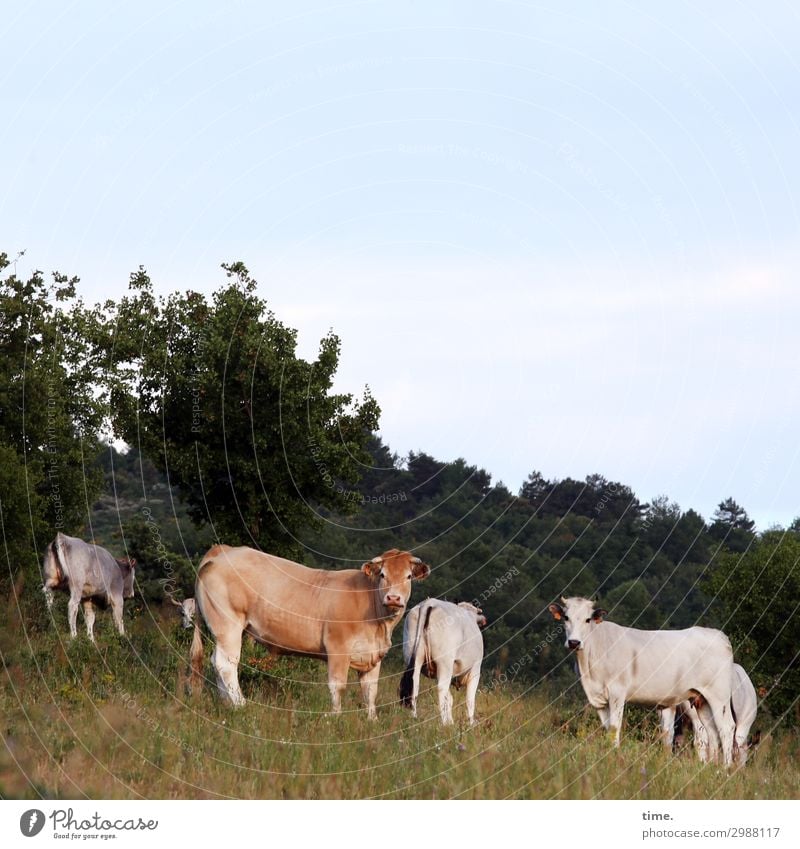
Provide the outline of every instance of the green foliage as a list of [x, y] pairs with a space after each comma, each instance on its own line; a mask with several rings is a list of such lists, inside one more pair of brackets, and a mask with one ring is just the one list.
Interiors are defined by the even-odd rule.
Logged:
[[754, 521], [750, 519], [746, 511], [732, 498], [728, 498], [720, 502], [714, 516], [714, 520], [709, 529], [710, 536], [722, 544], [731, 551], [744, 552], [749, 548], [755, 537], [754, 529], [755, 525]]
[[39, 554], [59, 529], [72, 534], [86, 522], [87, 502], [91, 503], [103, 482], [93, 460], [99, 450], [103, 405], [95, 390], [100, 381], [101, 367], [92, 343], [97, 331], [97, 315], [85, 309], [74, 293], [77, 279], [54, 273], [50, 284], [38, 270], [26, 281], [7, 271], [11, 263], [4, 252], [0, 256], [0, 509], [9, 571], [2, 570], [6, 582], [22, 568], [30, 577], [38, 571]]
[[297, 550], [296, 536], [315, 521], [315, 505], [343, 513], [351, 512], [354, 505], [349, 488], [357, 481], [369, 434], [377, 426], [379, 408], [367, 391], [361, 403], [354, 403], [351, 395], [331, 392], [339, 355], [339, 339], [331, 333], [321, 341], [317, 359], [310, 363], [295, 356], [296, 333], [279, 322], [255, 292], [256, 285], [241, 262], [224, 267], [232, 281], [218, 290], [210, 301], [193, 291], [156, 299], [148, 275], [141, 269], [131, 277], [131, 293], [117, 304], [105, 304], [108, 316], [106, 347], [109, 358], [112, 409], [117, 434], [136, 446], [167, 475], [169, 486], [178, 486], [196, 523], [212, 522], [217, 536], [230, 544], [244, 543], [287, 554]]
[[732, 638], [735, 653], [765, 700], [765, 704], [775, 717], [786, 713], [793, 722], [800, 722], [800, 654], [800, 617], [797, 612], [800, 595], [800, 539], [794, 534], [774, 531], [767, 533], [744, 554], [728, 553], [720, 556], [708, 580], [708, 589], [715, 594], [720, 603], [724, 629]]

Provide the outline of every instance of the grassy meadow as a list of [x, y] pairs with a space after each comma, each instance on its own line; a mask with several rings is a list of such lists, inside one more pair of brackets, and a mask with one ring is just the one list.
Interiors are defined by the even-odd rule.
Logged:
[[[186, 695], [186, 665], [191, 632], [180, 630], [174, 618], [156, 612], [129, 622], [126, 640], [114, 635], [108, 614], [98, 615], [96, 647], [82, 635], [72, 643], [67, 638], [65, 611], [56, 606], [56, 622], [24, 627], [13, 599], [0, 630], [0, 646], [4, 666], [0, 702], [4, 746], [0, 748], [0, 796], [7, 798], [423, 798], [650, 799], [673, 798], [797, 798], [800, 794], [800, 747], [795, 733], [767, 730], [746, 768], [727, 773], [715, 765], [700, 765], [689, 748], [674, 757], [664, 753], [657, 741], [656, 711], [628, 710], [622, 748], [612, 750], [581, 693], [551, 693], [543, 684], [526, 690], [512, 683], [491, 685], [491, 668], [478, 698], [479, 726], [468, 728], [463, 711], [463, 693], [456, 693], [456, 726], [440, 728], [432, 683], [424, 680], [417, 721], [395, 701], [401, 657], [398, 646], [388, 656], [379, 693], [379, 721], [370, 724], [361, 708], [354, 675], [342, 716], [329, 716], [324, 664], [304, 659], [272, 658], [247, 643], [240, 674], [248, 706], [234, 711], [221, 704], [209, 679], [201, 695]], [[212, 676], [207, 650], [207, 676]]]

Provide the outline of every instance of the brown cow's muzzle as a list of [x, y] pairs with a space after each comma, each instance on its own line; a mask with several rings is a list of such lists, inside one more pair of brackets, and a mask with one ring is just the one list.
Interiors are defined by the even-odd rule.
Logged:
[[396, 595], [387, 595], [384, 599], [384, 606], [392, 610], [402, 610], [405, 606], [405, 604], [400, 596]]

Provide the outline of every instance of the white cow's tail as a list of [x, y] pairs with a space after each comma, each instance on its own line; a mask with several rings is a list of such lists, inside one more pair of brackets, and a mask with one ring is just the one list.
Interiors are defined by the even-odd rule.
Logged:
[[420, 607], [413, 647], [400, 683], [399, 690], [400, 701], [403, 706], [411, 708], [414, 691], [418, 691], [420, 671], [424, 661], [424, 635], [427, 630], [430, 617], [434, 607], [430, 605]]

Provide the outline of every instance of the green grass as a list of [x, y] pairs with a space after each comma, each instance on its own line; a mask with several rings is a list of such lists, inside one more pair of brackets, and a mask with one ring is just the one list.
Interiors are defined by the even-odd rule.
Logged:
[[[716, 765], [701, 765], [689, 750], [672, 757], [656, 741], [656, 711], [629, 710], [621, 748], [613, 750], [581, 694], [554, 694], [541, 685], [528, 690], [512, 685], [483, 689], [478, 696], [479, 726], [469, 729], [463, 715], [463, 693], [455, 693], [457, 724], [453, 729], [440, 728], [434, 692], [426, 681], [416, 721], [396, 701], [400, 651], [395, 647], [385, 663], [379, 694], [379, 721], [367, 721], [354, 677], [341, 716], [330, 716], [324, 664], [302, 659], [272, 660], [248, 645], [240, 675], [248, 706], [234, 711], [221, 704], [210, 680], [198, 697], [185, 694], [189, 633], [178, 629], [175, 620], [145, 617], [128, 624], [128, 638], [121, 640], [111, 631], [109, 614], [98, 615], [96, 647], [82, 637], [70, 644], [61, 612], [35, 632], [22, 627], [13, 608], [0, 632], [3, 663], [0, 715], [5, 746], [0, 747], [0, 795], [7, 798], [368, 798], [707, 799], [799, 798], [800, 794], [800, 745], [794, 732], [766, 733], [746, 768], [727, 772]], [[207, 650], [206, 673], [212, 676]]]

